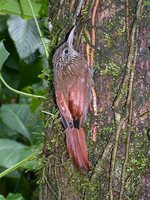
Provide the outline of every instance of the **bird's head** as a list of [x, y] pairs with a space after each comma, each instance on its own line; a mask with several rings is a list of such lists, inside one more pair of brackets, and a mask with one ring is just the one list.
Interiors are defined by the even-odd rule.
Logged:
[[78, 56], [79, 56], [79, 53], [76, 51], [75, 50], [73, 46], [74, 33], [76, 26], [74, 27], [73, 28], [69, 34], [67, 41], [65, 42], [57, 48], [53, 56], [52, 62], [53, 62], [54, 67], [58, 68], [62, 68], [67, 65], [72, 63], [74, 59]]

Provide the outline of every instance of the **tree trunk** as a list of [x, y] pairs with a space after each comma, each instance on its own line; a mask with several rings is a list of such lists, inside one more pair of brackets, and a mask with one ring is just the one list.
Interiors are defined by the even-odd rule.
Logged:
[[[75, 23], [79, 24], [76, 38], [75, 39], [75, 49], [84, 55], [93, 71], [93, 76], [97, 100], [97, 112], [94, 106], [95, 113], [89, 112], [88, 118], [85, 127], [85, 131], [87, 134], [87, 143], [90, 156], [91, 171], [88, 173], [76, 170], [72, 162], [68, 157], [65, 141], [65, 132], [59, 119], [59, 115], [56, 109], [55, 98], [52, 80], [50, 83], [49, 98], [45, 105], [45, 109], [52, 114], [45, 118], [47, 127], [43, 154], [45, 158], [45, 163], [43, 169], [40, 173], [41, 177], [40, 186], [41, 195], [39, 199], [46, 200], [60, 199], [65, 200], [75, 200], [86, 199], [84, 200], [115, 199], [148, 199], [148, 192], [143, 194], [146, 186], [144, 181], [148, 176], [144, 174], [148, 168], [148, 147], [149, 133], [148, 124], [150, 116], [148, 92], [150, 89], [147, 83], [150, 79], [150, 71], [148, 63], [148, 21], [147, 19], [148, 11], [147, 5], [142, 0], [136, 1], [109, 1], [101, 1], [97, 0], [93, 1], [88, 0], [78, 1], [74, 0], [66, 1], [61, 0], [59, 1], [49, 0], [49, 18], [53, 27], [50, 33], [50, 60], [49, 64], [51, 72], [53, 67], [51, 61], [54, 50], [57, 46], [63, 42], [68, 32]], [[97, 128], [97, 138], [95, 143], [92, 138], [91, 128], [95, 121]], [[93, 97], [93, 106], [96, 101]]]

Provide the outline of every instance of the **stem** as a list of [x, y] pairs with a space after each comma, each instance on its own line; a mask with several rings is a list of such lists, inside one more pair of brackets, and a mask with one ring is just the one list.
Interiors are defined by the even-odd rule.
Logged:
[[129, 50], [130, 42], [130, 35], [129, 22], [129, 0], [125, 0], [125, 24], [126, 30], [127, 42], [127, 46]]
[[94, 50], [96, 39], [95, 24], [95, 20], [97, 8], [98, 8], [99, 0], [95, 0], [94, 5], [92, 12], [91, 23], [92, 27], [91, 32], [91, 41], [92, 45], [91, 52], [90, 63], [90, 67], [92, 67], [93, 69], [94, 61], [94, 56], [95, 48]]
[[27, 163], [27, 162], [35, 159], [35, 157], [36, 156], [32, 155], [19, 162], [13, 166], [7, 169], [1, 173], [0, 174], [0, 178], [4, 177], [5, 176], [15, 170], [20, 167], [24, 164]]
[[128, 134], [126, 141], [125, 157], [124, 162], [122, 167], [121, 180], [121, 185], [120, 189], [119, 200], [122, 200], [123, 199], [123, 195], [125, 182], [125, 175], [128, 162], [129, 154], [130, 141], [131, 133], [131, 129], [130, 131], [129, 129]]
[[112, 200], [114, 199], [113, 194], [113, 179], [115, 167], [116, 156], [118, 147], [119, 139], [123, 123], [125, 122], [126, 118], [127, 117], [122, 117], [119, 123], [118, 124], [116, 131], [115, 139], [115, 143], [113, 148], [112, 155], [111, 163], [110, 172], [109, 188], [109, 199]]
[[136, 32], [137, 32], [139, 28], [137, 23], [141, 16], [142, 11], [143, 7], [142, 4], [142, 0], [139, 0], [137, 4], [137, 7], [135, 19], [133, 22], [133, 26], [132, 27], [129, 42], [130, 40], [129, 51], [126, 67], [126, 73], [124, 78], [119, 92], [114, 102], [113, 106], [116, 111], [120, 105], [120, 103], [122, 99], [122, 94], [127, 93], [127, 90], [125, 88], [127, 87], [129, 80], [132, 64], [133, 59], [134, 61], [135, 50], [136, 36]]
[[102, 154], [98, 160], [98, 161], [95, 166], [92, 174], [90, 180], [93, 181], [99, 176], [101, 171], [102, 165], [104, 161], [108, 155], [113, 145], [112, 138], [115, 136], [113, 135], [112, 134], [110, 141], [106, 146]]
[[31, 94], [23, 92], [22, 92], [11, 87], [6, 83], [1, 74], [0, 72], [0, 79], [7, 88], [12, 91], [18, 94], [30, 97], [34, 98], [38, 98], [45, 99], [46, 97], [38, 95]]
[[30, 6], [34, 19], [35, 23], [37, 27], [38, 31], [42, 44], [44, 48], [45, 53], [47, 60], [49, 57], [49, 53], [45, 42], [41, 31], [38, 23], [35, 15], [31, 1], [32, 0], [28, 0]]
[[130, 141], [131, 133], [132, 122], [133, 108], [132, 98], [133, 90], [133, 81], [134, 77], [135, 69], [137, 58], [137, 46], [135, 52], [135, 57], [133, 62], [134, 62], [132, 66], [130, 78], [128, 94], [127, 100], [126, 104], [127, 103], [129, 116], [128, 117], [128, 135], [126, 141], [125, 157], [124, 162], [122, 167], [121, 180], [121, 185], [120, 189], [119, 200], [122, 200], [123, 198], [124, 189], [125, 183], [125, 175], [128, 162], [129, 154]]

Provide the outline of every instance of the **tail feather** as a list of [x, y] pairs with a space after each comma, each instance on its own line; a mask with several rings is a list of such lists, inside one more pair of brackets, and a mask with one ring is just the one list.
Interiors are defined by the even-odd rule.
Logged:
[[68, 149], [69, 157], [71, 157], [73, 160], [77, 168], [78, 169], [82, 168], [86, 170], [90, 170], [89, 169], [88, 152], [86, 144], [85, 135], [84, 129], [82, 128], [79, 129], [75, 128], [67, 128], [66, 131], [66, 141]]
[[82, 155], [81, 148], [79, 141], [78, 133], [78, 129], [74, 129], [74, 136], [75, 150], [75, 157], [73, 158], [75, 163], [76, 163], [78, 170], [80, 168], [80, 164], [84, 163], [83, 162], [82, 160], [83, 160], [82, 156], [83, 157]]
[[87, 166], [88, 165], [89, 167], [88, 158], [88, 152], [86, 142], [85, 133], [83, 128], [80, 128], [80, 131], [79, 129], [77, 133], [78, 135], [78, 140], [80, 144], [80, 147], [82, 154], [84, 162], [86, 165]]

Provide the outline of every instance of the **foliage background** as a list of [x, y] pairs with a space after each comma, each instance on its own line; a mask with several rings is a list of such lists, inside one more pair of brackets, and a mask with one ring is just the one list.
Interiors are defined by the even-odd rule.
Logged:
[[[10, 54], [3, 66], [1, 73], [6, 82], [12, 87], [20, 91], [45, 96], [49, 96], [44, 103], [42, 99], [25, 97], [12, 92], [6, 88], [0, 81], [0, 171], [7, 169], [28, 156], [36, 154], [38, 159], [27, 163], [17, 170], [0, 179], [0, 199], [69, 199], [111, 199], [109, 189], [113, 189], [113, 194], [114, 199], [119, 199], [121, 188], [121, 179], [123, 172], [123, 165], [125, 161], [127, 145], [129, 143], [129, 150], [125, 173], [122, 199], [149, 199], [149, 161], [148, 157], [149, 151], [149, 91], [150, 71], [148, 59], [149, 54], [148, 37], [148, 13], [149, 1], [100, 1], [97, 8], [95, 22], [96, 39], [93, 72], [96, 91], [97, 95], [98, 113], [97, 121], [98, 125], [97, 130], [97, 140], [95, 144], [92, 140], [91, 126], [94, 117], [92, 113], [89, 114], [85, 129], [87, 133], [87, 140], [89, 151], [92, 170], [89, 174], [82, 172], [78, 173], [68, 158], [65, 143], [64, 130], [58, 119], [58, 111], [56, 106], [52, 82], [53, 78], [51, 58], [55, 49], [63, 40], [75, 21], [80, 24], [75, 43], [76, 49], [82, 53], [88, 60], [87, 45], [92, 46], [91, 31], [92, 28], [91, 21], [92, 12], [96, 1], [63, 1], [31, 0], [33, 7], [45, 40], [49, 45], [49, 63], [46, 59], [28, 1], [20, 0], [0, 0], [0, 42], [2, 39], [6, 49]], [[129, 47], [132, 41], [128, 41], [129, 39], [127, 31], [131, 32], [135, 19], [138, 2], [142, 2], [143, 11], [137, 24], [136, 28], [140, 27], [138, 37], [135, 35], [135, 45], [138, 45], [137, 55], [134, 57], [135, 63], [133, 87], [130, 108], [132, 119], [132, 123], [125, 119], [122, 124], [118, 140], [116, 141], [117, 128], [121, 118], [129, 112], [126, 108], [127, 93], [131, 74], [129, 74], [127, 83], [122, 94], [121, 86], [127, 71], [127, 61], [129, 57]], [[111, 174], [113, 154], [116, 144], [118, 145], [113, 173]], [[121, 100], [118, 107], [114, 109], [114, 101], [121, 90]], [[113, 188], [110, 184], [111, 178], [113, 183]], [[128, 20], [127, 27], [124, 20]], [[128, 10], [126, 7], [128, 2]]]
[[[6, 1], [0, 0], [0, 41], [3, 41], [5, 47], [9, 54], [8, 58], [4, 64], [1, 73], [4, 79], [12, 88], [28, 93], [46, 96], [46, 90], [47, 84], [44, 80], [40, 78], [40, 74], [42, 74], [42, 70], [47, 69], [47, 63], [39, 35], [33, 19], [33, 15], [28, 1]], [[42, 99], [36, 98], [25, 97], [22, 95], [17, 94], [11, 91], [0, 81], [0, 106], [1, 104], [0, 113], [0, 170], [1, 172], [8, 168], [9, 168], [25, 158], [40, 151], [42, 146], [43, 136], [43, 118], [41, 114], [42, 107], [41, 106]], [[8, 198], [7, 199], [30, 199], [36, 184], [35, 167], [37, 164], [35, 160], [29, 162], [15, 171], [0, 179], [0, 194]], [[39, 24], [44, 33], [46, 39], [47, 31], [47, 19], [41, 16], [47, 16], [47, 6], [46, 1], [32, 1], [36, 17], [39, 19]], [[4, 199], [1, 195], [0, 199]]]

